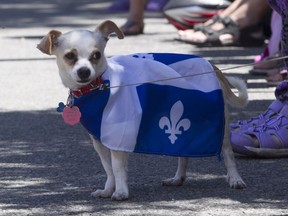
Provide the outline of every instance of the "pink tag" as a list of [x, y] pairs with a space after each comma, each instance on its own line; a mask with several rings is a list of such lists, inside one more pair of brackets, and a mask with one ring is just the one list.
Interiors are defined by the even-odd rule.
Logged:
[[67, 106], [66, 106], [63, 111], [62, 116], [64, 120], [64, 122], [72, 126], [80, 122], [81, 113], [78, 107], [76, 106], [71, 107]]

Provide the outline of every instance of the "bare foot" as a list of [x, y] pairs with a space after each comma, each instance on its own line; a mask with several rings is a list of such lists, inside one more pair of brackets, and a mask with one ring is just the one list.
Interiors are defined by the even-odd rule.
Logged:
[[272, 83], [275, 82], [275, 83], [283, 81], [285, 78], [283, 77], [287, 74], [283, 73], [282, 74], [280, 69], [279, 69], [273, 69], [269, 71], [267, 75], [267, 81]]
[[[207, 36], [204, 32], [200, 31], [188, 30], [181, 31], [181, 29], [178, 33], [179, 39], [186, 42], [199, 43], [205, 43], [207, 40]], [[219, 35], [219, 40], [223, 43], [225, 44], [225, 42], [229, 41], [229, 42], [234, 40], [235, 38], [235, 36], [231, 34], [221, 34], [223, 35]], [[209, 28], [213, 31], [218, 32], [216, 31], [221, 31], [224, 27], [224, 25], [220, 22], [216, 22]]]

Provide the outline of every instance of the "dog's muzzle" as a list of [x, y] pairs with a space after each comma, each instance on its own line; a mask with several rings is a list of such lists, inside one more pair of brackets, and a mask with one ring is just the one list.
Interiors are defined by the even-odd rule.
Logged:
[[88, 81], [91, 74], [91, 70], [87, 67], [82, 67], [77, 70], [77, 74], [80, 79], [80, 82], [86, 82]]

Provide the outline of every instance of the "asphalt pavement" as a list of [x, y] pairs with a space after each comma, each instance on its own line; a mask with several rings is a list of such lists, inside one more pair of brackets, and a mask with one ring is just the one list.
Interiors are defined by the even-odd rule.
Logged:
[[[127, 14], [107, 13], [106, 9], [112, 1], [89, 0], [79, 1], [67, 0], [63, 1], [57, 0], [44, 1], [38, 0], [1, 0], [0, 5], [0, 87], [0, 120], [0, 215], [7, 216], [16, 215], [160, 215], [166, 216], [171, 215], [288, 215], [288, 158], [272, 159], [248, 158], [235, 155], [239, 171], [247, 185], [247, 189], [241, 190], [230, 189], [225, 180], [224, 164], [215, 158], [194, 158], [190, 160], [187, 180], [182, 187], [163, 187], [160, 180], [173, 176], [177, 166], [177, 159], [172, 157], [137, 154], [131, 154], [129, 158], [129, 177], [130, 199], [122, 202], [116, 202], [109, 199], [96, 199], [89, 195], [96, 189], [105, 185], [105, 174], [86, 132], [80, 125], [70, 127], [63, 122], [60, 115], [55, 110], [59, 102], [66, 101], [68, 90], [64, 88], [59, 77], [54, 57], [44, 55], [35, 48], [40, 39], [52, 29], [57, 29], [63, 32], [77, 28], [94, 29], [99, 22], [109, 19], [122, 26]], [[145, 22], [145, 34], [120, 40], [112, 37], [107, 45], [106, 55], [110, 56], [143, 52], [168, 52], [201, 55], [222, 69], [226, 69], [225, 74], [241, 77], [247, 81], [250, 104], [243, 110], [231, 109], [231, 121], [249, 118], [265, 111], [274, 98], [274, 87], [267, 86], [264, 76], [252, 76], [248, 72], [251, 67], [245, 65], [253, 62], [253, 58], [262, 51], [264, 47], [224, 47], [200, 48], [176, 41], [177, 31], [161, 14], [147, 12]], [[236, 66], [243, 66], [235, 69], [230, 69]]]

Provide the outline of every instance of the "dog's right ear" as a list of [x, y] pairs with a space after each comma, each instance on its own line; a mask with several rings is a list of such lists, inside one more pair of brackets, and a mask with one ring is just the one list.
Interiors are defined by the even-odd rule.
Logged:
[[46, 54], [51, 55], [53, 54], [53, 49], [57, 46], [58, 40], [62, 33], [59, 31], [55, 30], [51, 30], [40, 42], [37, 46], [37, 48], [41, 51]]
[[109, 35], [112, 33], [116, 33], [116, 34], [119, 39], [123, 39], [124, 38], [124, 34], [123, 33], [118, 27], [115, 23], [109, 20], [107, 20], [103, 22], [97, 26], [96, 30], [100, 31], [106, 40], [108, 41]]

